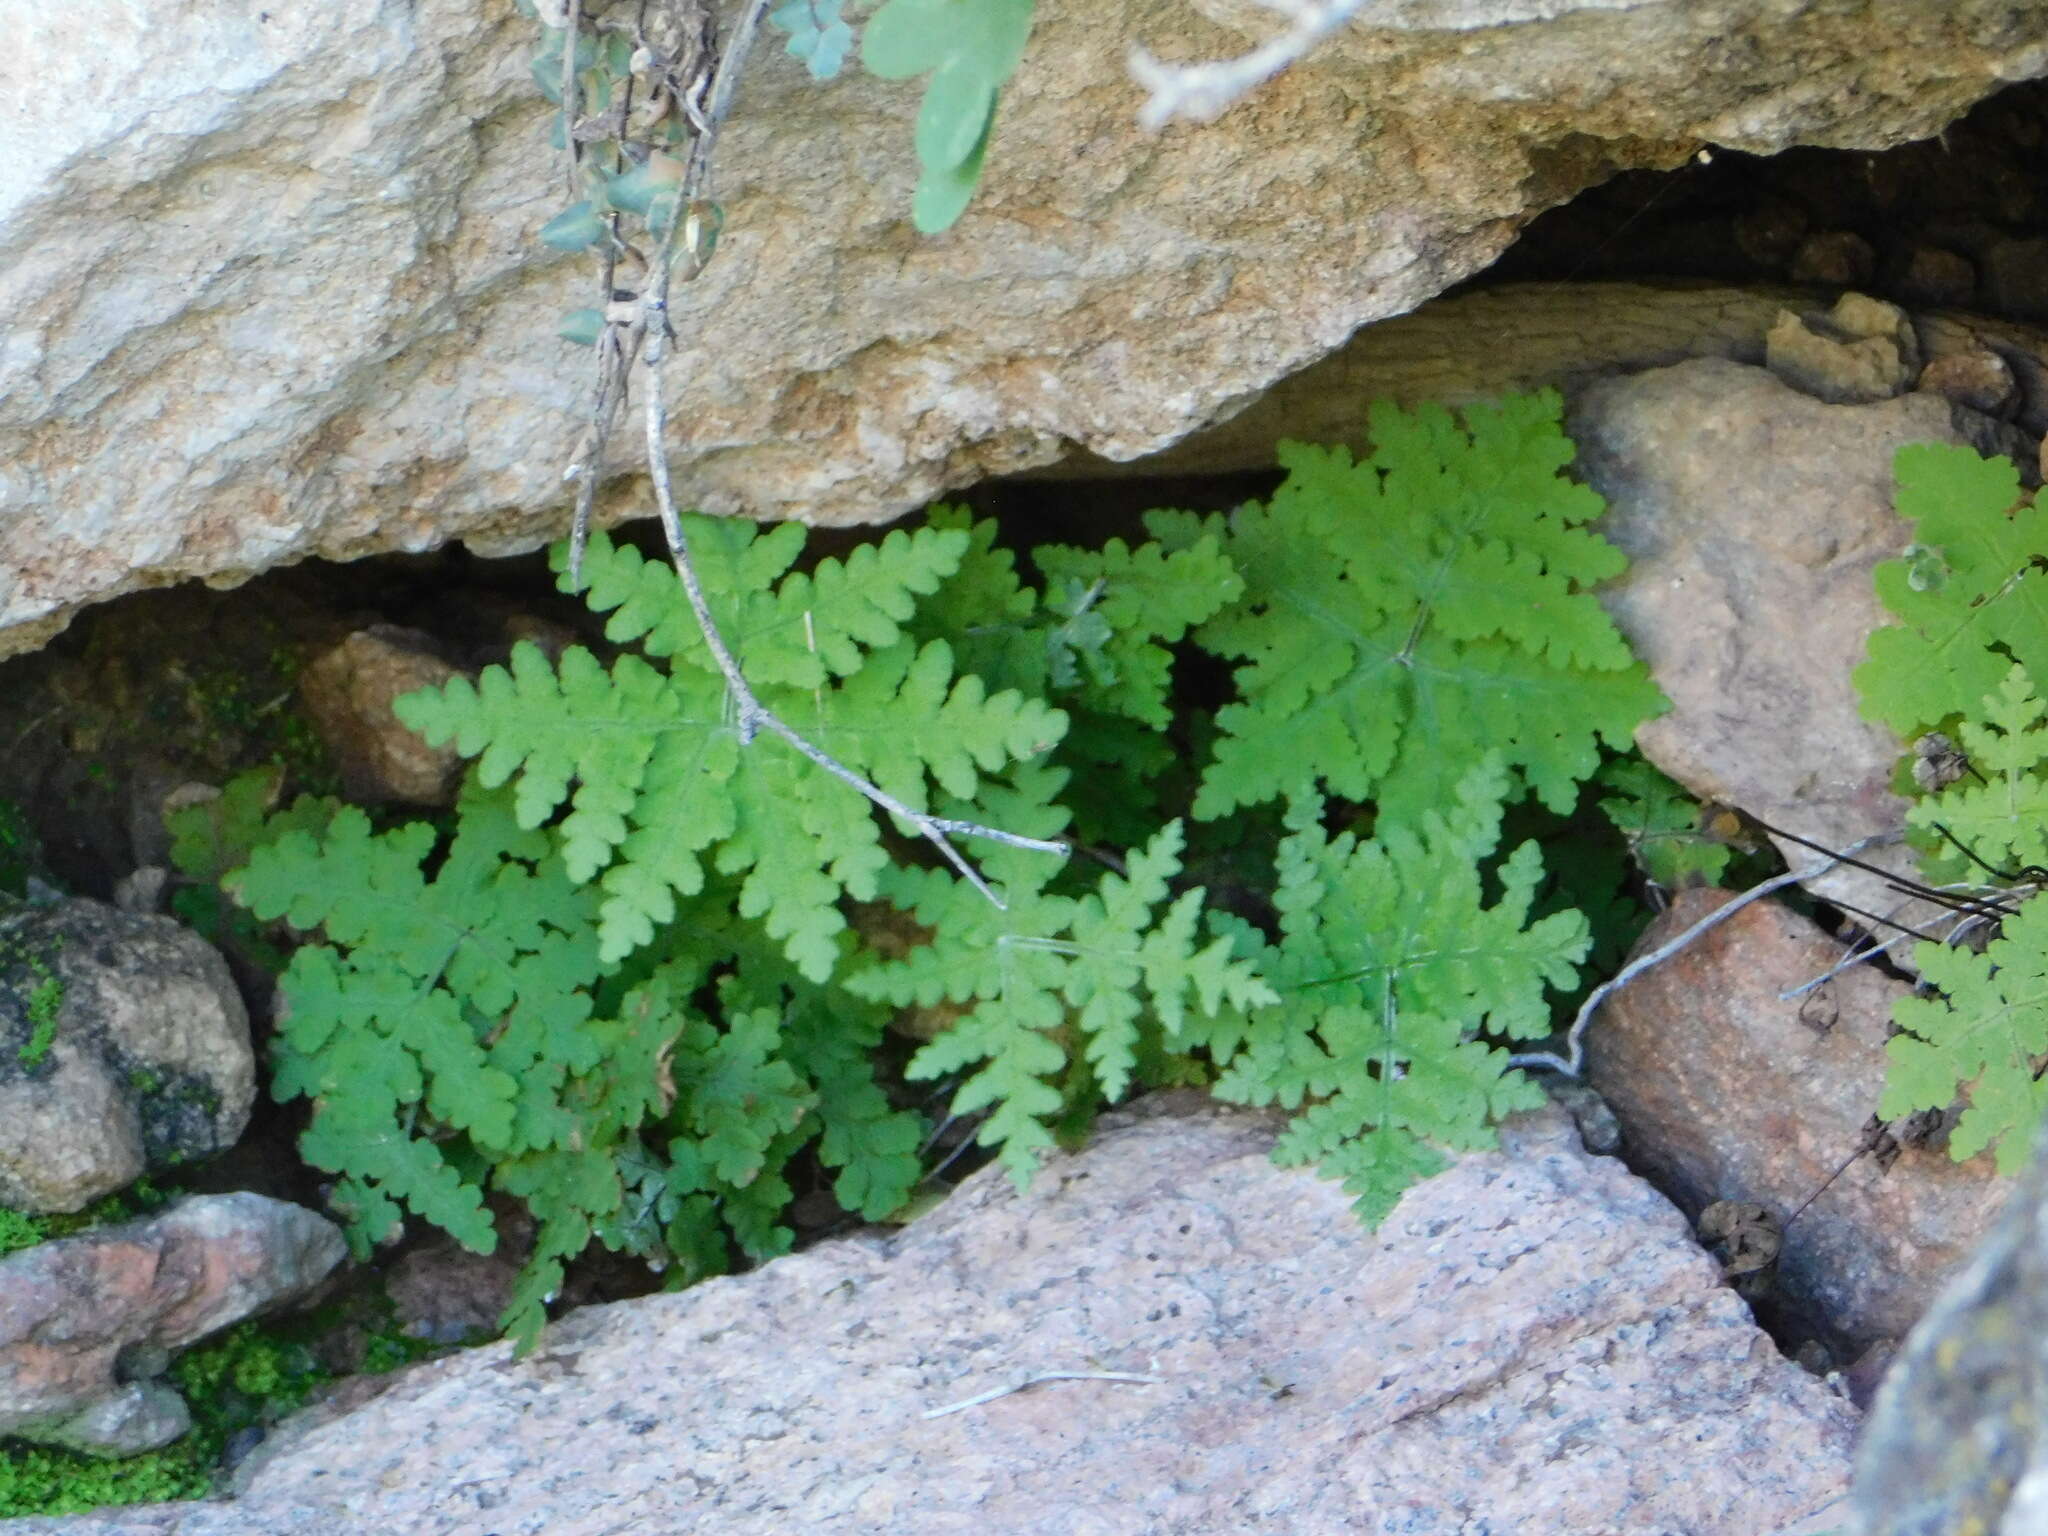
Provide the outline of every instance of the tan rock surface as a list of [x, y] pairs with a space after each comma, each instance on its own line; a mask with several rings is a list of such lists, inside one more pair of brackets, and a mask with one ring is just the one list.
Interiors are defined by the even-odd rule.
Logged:
[[[1865, 965], [1844, 972], [1801, 1000], [1778, 995], [1827, 972], [1844, 951], [1805, 918], [1778, 903], [1760, 900], [1613, 995], [1588, 1031], [1587, 1077], [1613, 1107], [1625, 1138], [1624, 1155], [1693, 1217], [1714, 1201], [1757, 1202], [1785, 1227], [1778, 1280], [1789, 1300], [1860, 1347], [1903, 1335], [1929, 1306], [1946, 1277], [1991, 1230], [2012, 1186], [1995, 1175], [1988, 1156], [1957, 1165], [1942, 1145], [1904, 1145], [1891, 1157], [1854, 1155], [1880, 1099], [1892, 1005], [1910, 987]], [[1730, 899], [1731, 892], [1683, 891], [1639, 944], [1644, 951], [1664, 942]]]
[[347, 797], [356, 803], [402, 802], [430, 806], [452, 806], [464, 760], [452, 745], [435, 748], [399, 721], [391, 706], [398, 697], [469, 675], [438, 653], [432, 637], [421, 631], [382, 623], [351, 633], [308, 662], [300, 681], [300, 696], [309, 716], [336, 761]]
[[[1179, 0], [1044, 0], [1030, 54], [1001, 112], [985, 194], [953, 233], [922, 241], [907, 224], [915, 91], [853, 75], [822, 88], [769, 47], [722, 145], [721, 195], [730, 216], [719, 259], [686, 296], [675, 445], [681, 497], [708, 509], [839, 522], [886, 519], [960, 483], [1087, 449], [1117, 459], [1151, 451], [1235, 409], [1372, 320], [1406, 310], [1489, 262], [1529, 216], [1623, 167], [1677, 165], [1705, 142], [1767, 153], [1795, 142], [1876, 147], [1930, 134], [1995, 86], [2048, 68], [2044, 0], [1880, 0], [1862, 9], [1591, 0], [1414, 0], [1386, 7], [1214, 126], [1143, 135], [1124, 61], [1135, 42], [1177, 58], [1235, 53], [1273, 26], [1265, 8]], [[26, 7], [0, 65], [0, 652], [41, 643], [82, 603], [198, 575], [223, 584], [314, 553], [337, 558], [465, 540], [487, 554], [529, 548], [563, 531], [561, 482], [587, 359], [553, 336], [560, 314], [587, 301], [583, 266], [546, 257], [532, 237], [557, 206], [559, 175], [527, 70], [532, 34], [507, 0], [204, 6], [149, 0], [125, 8]]]
[[[1800, 393], [1765, 371], [1711, 358], [1595, 384], [1578, 398], [1566, 422], [1579, 448], [1578, 472], [1610, 502], [1599, 529], [1630, 556], [1629, 571], [1600, 595], [1674, 707], [1638, 730], [1645, 755], [1697, 796], [1735, 806], [1775, 826], [1833, 849], [1902, 828], [1906, 803], [1890, 786], [1904, 744], [1860, 712], [1851, 672], [1865, 658], [1868, 634], [1889, 618], [1876, 596], [1870, 572], [1908, 543], [1907, 525], [1893, 511], [1895, 453], [1908, 442], [1958, 441], [1949, 400], [1918, 392], [1866, 405], [1830, 405]], [[1882, 879], [1844, 866], [1809, 884], [1821, 895], [1909, 922], [1916, 916]], [[1866, 861], [1907, 875], [1917, 870], [1909, 849], [1869, 850]], [[1794, 868], [1814, 863], [1815, 852], [1788, 842], [1780, 848]]]
[[[23, 1523], [18, 1533], [178, 1532], [178, 1536], [375, 1531], [576, 1535], [624, 1531], [1039, 1534], [1516, 1530], [1536, 1536], [1636, 1536], [1653, 1531], [1764, 1536], [1816, 1515], [1843, 1493], [1855, 1410], [1775, 1353], [1664, 1200], [1613, 1161], [1588, 1155], [1556, 1109], [1516, 1122], [1501, 1152], [1468, 1156], [1411, 1194], [1375, 1238], [1360, 1229], [1335, 1185], [1271, 1165], [1272, 1121], [1169, 1094], [1112, 1119], [1085, 1151], [1052, 1161], [1022, 1197], [991, 1167], [900, 1236], [842, 1240], [688, 1292], [575, 1312], [523, 1363], [499, 1345], [419, 1367], [351, 1414], [300, 1419], [263, 1450], [238, 1502]], [[1061, 1380], [933, 1418], [936, 1410], [1044, 1371], [1128, 1371], [1157, 1381]]]

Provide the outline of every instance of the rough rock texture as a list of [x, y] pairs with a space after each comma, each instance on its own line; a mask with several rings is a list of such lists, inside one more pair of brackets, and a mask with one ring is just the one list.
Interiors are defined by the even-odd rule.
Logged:
[[[1273, 13], [1237, 0], [1044, 0], [1029, 54], [1000, 115], [984, 194], [954, 232], [926, 241], [908, 227], [915, 89], [851, 74], [823, 89], [769, 44], [721, 144], [721, 196], [730, 215], [718, 260], [679, 306], [678, 493], [707, 509], [840, 522], [883, 519], [983, 474], [1052, 461], [1076, 445], [1119, 459], [1150, 451], [1236, 408], [1375, 318], [1402, 312], [1486, 264], [1530, 216], [1625, 167], [1678, 165], [1703, 142], [1766, 153], [1797, 143], [1877, 147], [1931, 134], [1997, 85], [2048, 70], [2043, 0], [1880, 0], [1848, 10], [1760, 0], [1421, 0], [1385, 7], [1215, 125], [1143, 134], [1124, 60], [1137, 42], [1179, 59], [1230, 54], [1271, 35]], [[465, 540], [488, 553], [527, 548], [563, 531], [562, 473], [588, 360], [553, 335], [562, 312], [589, 302], [586, 266], [544, 254], [533, 235], [561, 203], [560, 169], [527, 68], [534, 33], [508, 0], [344, 0], [309, 6], [141, 0], [116, 8], [26, 7], [0, 57], [9, 146], [0, 174], [0, 649], [39, 644], [82, 603], [192, 575], [225, 582], [313, 553], [339, 557]]]
[[1766, 361], [1769, 370], [1804, 394], [1835, 404], [1864, 403], [1892, 398], [1911, 387], [1920, 374], [1922, 361], [1911, 321], [1899, 307], [1855, 293], [1845, 294], [1828, 313], [1783, 311], [1767, 338]]
[[[1954, 1269], [1990, 1230], [2010, 1190], [1984, 1156], [1958, 1166], [1943, 1147], [1916, 1143], [1857, 1158], [1828, 1182], [1860, 1144], [1881, 1092], [1892, 1003], [1909, 988], [1865, 964], [1843, 972], [1800, 1000], [1778, 996], [1826, 972], [1842, 958], [1842, 948], [1801, 915], [1773, 901], [1748, 906], [1612, 996], [1588, 1033], [1588, 1076], [1621, 1122], [1628, 1160], [1695, 1217], [1716, 1201], [1757, 1202], [1779, 1223], [1815, 1196], [1783, 1233], [1777, 1280], [1786, 1298], [1859, 1348], [1904, 1335]], [[1639, 943], [1643, 951], [1660, 945], [1731, 899], [1726, 891], [1682, 891]]]
[[[1906, 804], [1890, 787], [1903, 746], [1886, 728], [1862, 718], [1851, 678], [1871, 630], [1886, 621], [1870, 572], [1908, 543], [1907, 525], [1892, 511], [1894, 453], [1908, 442], [1959, 442], [1948, 399], [1919, 392], [1867, 405], [1830, 405], [1801, 394], [1762, 369], [1703, 359], [1591, 386], [1568, 415], [1582, 474], [1611, 504], [1599, 528], [1631, 559], [1624, 577], [1601, 592], [1604, 603], [1675, 707], [1637, 732], [1644, 753], [1697, 796], [1729, 804], [1833, 849], [1901, 827]], [[1810, 884], [1819, 893], [1911, 922], [1915, 914], [1876, 876], [1842, 866]], [[1863, 855], [1870, 863], [1912, 875], [1911, 850], [1890, 846]], [[1812, 850], [1783, 842], [1780, 849], [1795, 869], [1815, 861]]]
[[107, 1455], [129, 1455], [173, 1441], [190, 1425], [189, 1413], [173, 1388], [156, 1379], [175, 1353], [244, 1318], [288, 1303], [308, 1293], [346, 1255], [346, 1242], [332, 1222], [300, 1207], [251, 1193], [188, 1197], [151, 1218], [46, 1243], [0, 1259], [0, 1434]]
[[1943, 1536], [1970, 1531], [1992, 1536], [2048, 1536], [2048, 1133], [2044, 1135], [1995, 1232], [1947, 1286], [1909, 1339], [1880, 1392], [1859, 1451], [1853, 1499], [1859, 1536]]
[[[255, 1096], [254, 1063], [247, 1012], [224, 960], [211, 946], [172, 919], [128, 913], [83, 898], [0, 912], [0, 1206], [31, 1212], [70, 1212], [130, 1183], [146, 1171], [204, 1158], [233, 1145], [246, 1126]], [[55, 1005], [53, 1034], [46, 1014]]]
[[[1177, 1094], [1118, 1118], [1080, 1155], [1054, 1160], [1022, 1197], [991, 1167], [899, 1237], [842, 1240], [682, 1294], [581, 1310], [554, 1327], [525, 1363], [499, 1345], [422, 1366], [344, 1418], [294, 1420], [257, 1455], [239, 1502], [24, 1524], [28, 1532], [531, 1532], [562, 1536], [621, 1531], [1095, 1533], [1502, 1531], [1608, 1536], [1656, 1531], [1761, 1536], [1813, 1516], [1841, 1492], [1856, 1412], [1775, 1353], [1662, 1199], [1613, 1161], [1585, 1154], [1557, 1110], [1510, 1126], [1504, 1152], [1470, 1156], [1411, 1194], [1375, 1238], [1360, 1229], [1335, 1185], [1271, 1166], [1272, 1122]], [[1053, 1381], [937, 1418], [926, 1414], [1035, 1372], [1130, 1371], [1156, 1382]]]
[[[1785, 309], [1813, 309], [1817, 295], [1786, 285], [1745, 286], [1669, 281], [1507, 284], [1480, 288], [1365, 327], [1333, 355], [1275, 384], [1239, 414], [1132, 465], [1078, 456], [1033, 476], [1215, 473], [1272, 467], [1274, 442], [1283, 437], [1364, 447], [1367, 406], [1374, 401], [1463, 403], [1542, 388], [1558, 388], [1572, 401], [1603, 379], [1711, 356], [1760, 365], [1766, 360], [1768, 334]], [[1918, 312], [1911, 317], [1920, 349], [1930, 360], [1917, 386], [1946, 394], [1947, 359], [1994, 353], [2013, 375], [2014, 400], [2000, 403], [2030, 439], [2048, 429], [2048, 330], [1978, 315]], [[1964, 425], [1974, 432], [1987, 418], [1964, 411]]]
[[464, 760], [451, 744], [437, 749], [399, 722], [391, 707], [397, 697], [428, 687], [438, 687], [466, 673], [439, 654], [432, 637], [420, 631], [382, 623], [352, 633], [309, 662], [300, 681], [300, 695], [309, 716], [336, 761], [346, 797], [355, 803], [396, 801], [431, 806], [451, 806]]

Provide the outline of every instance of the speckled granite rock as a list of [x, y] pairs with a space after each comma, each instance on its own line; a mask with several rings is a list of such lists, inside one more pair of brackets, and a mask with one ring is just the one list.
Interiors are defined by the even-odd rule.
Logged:
[[1954, 1276], [1909, 1338], [1880, 1391], [1858, 1459], [1854, 1503], [1862, 1524], [1858, 1536], [2048, 1536], [2048, 1133], [2044, 1133], [1998, 1227], [1962, 1272]]
[[189, 1427], [190, 1417], [177, 1392], [157, 1378], [175, 1353], [240, 1320], [303, 1297], [346, 1256], [346, 1242], [333, 1222], [296, 1205], [245, 1192], [187, 1198], [154, 1216], [45, 1243], [0, 1259], [0, 1433], [104, 1455], [128, 1455], [173, 1441]]
[[169, 918], [129, 913], [84, 898], [33, 907], [0, 899], [0, 1207], [33, 1212], [71, 1212], [131, 1183], [144, 1173], [211, 1156], [233, 1145], [247, 1124], [255, 1094], [255, 1065], [246, 1008], [222, 956], [196, 934]]
[[[978, 201], [944, 238], [920, 239], [908, 225], [917, 88], [850, 72], [822, 87], [769, 40], [758, 54], [720, 144], [719, 195], [729, 214], [719, 258], [681, 304], [673, 453], [684, 504], [825, 523], [886, 521], [952, 487], [1087, 448], [1117, 460], [1148, 452], [1236, 409], [1375, 319], [1402, 313], [1491, 263], [1531, 217], [1626, 168], [1679, 166], [1704, 143], [1767, 155], [1797, 143], [1878, 148], [1933, 134], [1985, 94], [2048, 69], [2040, 0], [1872, 0], [1854, 8], [1773, 0], [1404, 0], [1373, 12], [1215, 124], [1144, 133], [1126, 60], [1135, 45], [1178, 59], [1233, 56], [1274, 34], [1274, 13], [1244, 0], [1040, 0], [1029, 50], [1004, 102]], [[588, 355], [555, 336], [562, 313], [590, 302], [588, 263], [550, 255], [534, 236], [565, 199], [530, 67], [536, 30], [507, 0], [344, 0], [272, 5], [143, 0], [89, 8], [16, 2], [0, 57], [0, 315], [0, 655], [42, 643], [83, 603], [197, 576], [228, 583], [283, 562], [468, 543], [486, 553], [530, 548], [565, 531], [562, 475], [587, 390]]]
[[[1470, 1155], [1411, 1193], [1376, 1237], [1361, 1230], [1336, 1186], [1269, 1163], [1273, 1121], [1170, 1094], [1112, 1118], [1084, 1152], [1054, 1159], [1022, 1196], [992, 1167], [901, 1234], [840, 1240], [685, 1293], [580, 1311], [554, 1327], [525, 1362], [496, 1345], [415, 1368], [366, 1405], [292, 1421], [252, 1461], [239, 1501], [21, 1523], [8, 1536], [377, 1532], [573, 1536], [629, 1531], [937, 1533], [1090, 1536], [1148, 1533], [1513, 1531], [1531, 1536], [1751, 1536], [1812, 1529], [1844, 1489], [1855, 1410], [1775, 1353], [1663, 1199], [1612, 1160], [1588, 1155], [1556, 1109], [1513, 1123], [1499, 1152]], [[1059, 1380], [933, 1418], [930, 1411], [1054, 1370], [1132, 1372], [1152, 1381]]]

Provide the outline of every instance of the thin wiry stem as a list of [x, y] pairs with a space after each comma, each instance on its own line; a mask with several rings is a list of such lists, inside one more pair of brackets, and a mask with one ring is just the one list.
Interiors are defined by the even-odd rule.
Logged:
[[673, 494], [665, 451], [666, 421], [661, 372], [666, 349], [659, 328], [651, 324], [644, 359], [648, 374], [644, 388], [648, 463], [670, 556], [712, 658], [725, 679], [737, 713], [737, 733], [743, 746], [764, 730], [779, 737], [801, 754], [928, 839], [957, 871], [1000, 910], [1007, 906], [949, 839], [954, 835], [976, 836], [1010, 846], [1066, 856], [1067, 844], [1022, 836], [974, 823], [930, 816], [908, 806], [813, 744], [761, 704], [726, 644], [705, 597], [688, 548], [687, 538]]
[[1048, 1371], [1029, 1376], [1013, 1384], [992, 1389], [963, 1400], [924, 1412], [923, 1418], [931, 1420], [985, 1404], [1047, 1382], [1078, 1381], [1095, 1381], [1137, 1384], [1162, 1384], [1164, 1378], [1148, 1374], [1104, 1371]]
[[[1070, 851], [1064, 842], [1027, 837], [969, 821], [933, 816], [910, 807], [809, 741], [760, 702], [715, 621], [696, 571], [673, 488], [665, 447], [667, 424], [663, 371], [673, 333], [668, 315], [671, 279], [695, 280], [711, 253], [698, 205], [708, 199], [716, 141], [769, 0], [748, 0], [729, 41], [721, 48], [677, 192], [636, 318], [629, 327], [608, 324], [599, 344], [614, 350], [600, 356], [600, 373], [586, 445], [570, 472], [581, 473], [572, 554], [572, 582], [580, 580], [580, 550], [606, 439], [625, 394], [626, 377], [636, 351], [646, 373], [643, 394], [647, 466], [672, 563], [712, 659], [726, 682], [742, 746], [765, 730], [928, 840], [964, 879], [1001, 910], [1006, 904], [952, 842], [954, 837], [974, 837], [1062, 857]], [[564, 44], [573, 51], [573, 35]]]
[[1630, 962], [1614, 977], [1594, 989], [1584, 1001], [1567, 1033], [1565, 1055], [1548, 1052], [1513, 1053], [1508, 1060], [1508, 1067], [1547, 1069], [1576, 1080], [1583, 1068], [1583, 1035], [1595, 1012], [1608, 996], [1646, 971], [1683, 950], [1702, 935], [1749, 904], [1788, 886], [1819, 877], [1872, 845], [1895, 840], [1891, 835], [1877, 835], [1860, 840], [1849, 848], [1801, 870], [1783, 873], [1754, 887], [1714, 911], [1656, 949]]

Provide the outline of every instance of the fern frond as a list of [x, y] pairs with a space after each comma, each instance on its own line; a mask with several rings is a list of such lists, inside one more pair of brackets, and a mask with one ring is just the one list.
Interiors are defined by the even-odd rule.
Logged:
[[1567, 989], [1590, 942], [1585, 919], [1575, 911], [1529, 920], [1542, 862], [1533, 842], [1522, 845], [1498, 868], [1499, 899], [1486, 905], [1484, 872], [1499, 836], [1501, 804], [1512, 780], [1498, 758], [1488, 758], [1461, 779], [1448, 806], [1405, 821], [1382, 814], [1371, 840], [1323, 830], [1319, 797], [1301, 795], [1290, 810], [1279, 866], [1277, 942], [1240, 923], [1221, 925], [1243, 958], [1278, 991], [1277, 1002], [1231, 1015], [1197, 1036], [1223, 1070], [1215, 1091], [1239, 1103], [1308, 1106], [1276, 1154], [1291, 1162], [1322, 1158], [1326, 1172], [1341, 1175], [1368, 1222], [1382, 1218], [1414, 1176], [1439, 1165], [1431, 1146], [1471, 1147], [1491, 1144], [1490, 1121], [1542, 1097], [1521, 1075], [1504, 1073], [1506, 1052], [1477, 1039], [1480, 1033], [1524, 1039], [1548, 1030], [1545, 986]]
[[[1064, 1104], [1057, 1081], [1069, 1067], [1068, 1035], [1078, 1036], [1096, 1099], [1113, 1102], [1129, 1091], [1144, 1018], [1180, 1023], [1226, 1005], [1253, 1007], [1274, 996], [1254, 972], [1219, 945], [1197, 946], [1193, 916], [1202, 899], [1199, 889], [1182, 894], [1160, 923], [1153, 919], [1180, 867], [1183, 832], [1175, 821], [1132, 857], [1124, 875], [1106, 874], [1078, 898], [1048, 891], [1046, 862], [1006, 852], [989, 860], [988, 872], [1005, 898], [1005, 910], [981, 901], [960, 880], [936, 871], [896, 870], [884, 876], [884, 894], [933, 932], [933, 940], [900, 960], [852, 973], [845, 984], [855, 995], [896, 1003], [972, 1003], [950, 1030], [920, 1049], [907, 1071], [915, 1079], [969, 1072], [952, 1105], [956, 1115], [994, 1108], [979, 1133], [1021, 1185], [1053, 1141], [1051, 1126]], [[1047, 809], [1058, 776], [1039, 774], [1018, 795], [1042, 794]], [[1023, 807], [1005, 807], [1006, 819], [1016, 822]]]
[[1865, 716], [1889, 725], [1907, 741], [1996, 690], [2014, 661], [2036, 677], [2048, 676], [2048, 581], [2034, 563], [2048, 547], [2048, 521], [2038, 506], [2022, 498], [2017, 471], [2008, 459], [1982, 459], [1968, 449], [1950, 445], [1918, 444], [1902, 447], [1896, 456], [1897, 511], [1913, 521], [1915, 543], [1904, 558], [1880, 564], [1874, 572], [1878, 596], [1900, 623], [1873, 631], [1866, 660], [1853, 673]]
[[[514, 779], [520, 823], [537, 828], [568, 806], [558, 829], [571, 878], [600, 883], [599, 954], [612, 963], [644, 945], [674, 913], [674, 900], [702, 889], [706, 859], [722, 874], [742, 875], [741, 911], [762, 919], [814, 981], [829, 975], [845, 920], [835, 905], [841, 892], [865, 900], [886, 857], [872, 812], [841, 781], [779, 739], [765, 737], [743, 747], [724, 710], [725, 682], [716, 672], [681, 666], [665, 675], [630, 654], [605, 667], [577, 646], [551, 665], [535, 646], [521, 645], [506, 668], [488, 668], [474, 688], [462, 680], [400, 700], [399, 716], [429, 739], [477, 756], [486, 786]], [[763, 702], [826, 751], [916, 812], [928, 805], [928, 782], [965, 801], [977, 794], [983, 774], [1047, 751], [1065, 729], [1061, 713], [1010, 691], [990, 694], [976, 677], [956, 675], [948, 646], [899, 638], [883, 650], [861, 653], [856, 634], [902, 634], [895, 617], [909, 593], [934, 586], [967, 546], [959, 532], [934, 531], [930, 538], [905, 538], [868, 561], [809, 582], [794, 578], [747, 610], [772, 671], [808, 680], [803, 688], [759, 688]], [[584, 561], [593, 589], [612, 597], [649, 567], [596, 536]], [[752, 548], [726, 529], [699, 560], [708, 577], [753, 569]], [[861, 601], [801, 624], [798, 606], [827, 591], [848, 593], [856, 572], [871, 588]], [[620, 598], [636, 626], [657, 625], [650, 603]], [[680, 595], [668, 577], [669, 605], [680, 609]]]
[[[1236, 675], [1241, 701], [1217, 712], [1223, 734], [1194, 806], [1207, 819], [1287, 793], [1311, 775], [1348, 800], [1372, 800], [1399, 818], [1434, 802], [1443, 773], [1497, 750], [1553, 809], [1566, 810], [1598, 762], [1598, 741], [1621, 748], [1664, 701], [1588, 589], [1622, 569], [1621, 554], [1583, 526], [1604, 509], [1597, 495], [1560, 477], [1573, 452], [1559, 425], [1560, 399], [1548, 392], [1466, 410], [1463, 427], [1443, 408], [1373, 408], [1374, 456], [1356, 464], [1344, 450], [1282, 445], [1289, 477], [1269, 503], [1234, 513], [1223, 548], [1249, 595], [1196, 631], [1204, 648], [1244, 663]], [[1199, 525], [1163, 523], [1185, 539]]]

